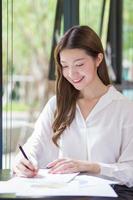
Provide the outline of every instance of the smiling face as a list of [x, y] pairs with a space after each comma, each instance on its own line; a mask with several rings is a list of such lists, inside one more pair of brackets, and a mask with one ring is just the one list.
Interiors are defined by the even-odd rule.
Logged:
[[76, 89], [81, 90], [93, 84], [98, 77], [97, 72], [97, 68], [99, 65], [102, 59], [102, 53], [101, 55], [99, 54], [97, 58], [93, 58], [92, 56], [87, 55], [85, 51], [80, 49], [65, 49], [60, 52], [60, 62], [62, 67], [62, 71], [63, 75]]

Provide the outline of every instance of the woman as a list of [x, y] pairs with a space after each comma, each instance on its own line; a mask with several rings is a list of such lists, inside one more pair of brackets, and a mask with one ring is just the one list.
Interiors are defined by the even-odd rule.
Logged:
[[36, 176], [38, 168], [48, 167], [50, 173], [61, 173], [84, 172], [88, 172], [97, 175], [104, 175], [119, 180], [121, 184], [125, 184], [129, 186], [133, 186], [133, 123], [133, 103], [127, 99], [110, 84], [103, 48], [100, 40], [96, 33], [92, 29], [87, 26], [75, 26], [67, 31], [58, 44], [55, 50], [55, 57], [57, 73], [56, 86], [56, 96], [52, 97], [48, 102], [37, 121], [34, 132], [25, 145], [24, 148], [30, 158], [31, 162], [23, 158], [21, 154], [17, 156], [14, 168], [14, 172], [19, 175], [20, 171], [28, 177]]

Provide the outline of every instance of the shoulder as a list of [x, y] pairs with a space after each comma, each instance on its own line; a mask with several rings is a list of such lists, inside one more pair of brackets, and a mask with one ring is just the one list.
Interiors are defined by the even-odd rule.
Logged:
[[56, 106], [56, 96], [52, 96], [48, 101], [46, 105], [47, 106], [49, 106], [51, 110], [55, 110]]
[[114, 111], [114, 113], [118, 112], [119, 116], [119, 118], [123, 118], [123, 119], [125, 122], [128, 121], [131, 123], [132, 123], [133, 115], [133, 101], [129, 99], [116, 89], [114, 87], [110, 88], [112, 89], [111, 94], [112, 92], [112, 108]]
[[116, 103], [117, 103], [122, 106], [126, 106], [127, 110], [129, 108], [133, 108], [133, 101], [129, 99], [127, 98], [129, 97], [127, 97], [120, 92], [113, 86], [111, 88], [111, 92], [110, 92], [112, 96], [112, 100]]
[[39, 122], [43, 121], [44, 123], [44, 117], [46, 121], [46, 119], [53, 119], [55, 110], [56, 108], [56, 96], [53, 96], [53, 98], [52, 96], [44, 106], [38, 117], [37, 123], [38, 122]]
[[45, 105], [42, 111], [42, 114], [46, 112], [49, 113], [54, 113], [56, 108], [56, 96], [52, 96]]

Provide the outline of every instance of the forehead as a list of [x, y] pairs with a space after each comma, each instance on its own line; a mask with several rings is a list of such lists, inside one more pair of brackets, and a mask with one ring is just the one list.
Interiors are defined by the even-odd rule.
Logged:
[[88, 56], [84, 50], [80, 49], [65, 49], [61, 51], [60, 54], [60, 60], [63, 61], [67, 61], [69, 59], [70, 60], [74, 60], [80, 58], [78, 59], [82, 58], [86, 58]]

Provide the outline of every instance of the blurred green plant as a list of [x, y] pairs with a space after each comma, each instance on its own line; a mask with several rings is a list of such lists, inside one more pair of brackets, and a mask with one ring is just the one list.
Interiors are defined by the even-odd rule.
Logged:
[[[30, 100], [27, 105], [32, 108], [35, 107], [31, 105], [38, 106], [40, 99], [39, 95], [42, 93], [42, 100], [44, 100], [45, 92], [46, 82], [44, 82], [48, 76], [48, 70], [52, 39], [56, 6], [57, 0], [22, 0], [20, 1], [16, 0], [10, 1], [2, 0], [3, 32], [3, 81], [5, 92], [9, 85], [10, 87], [10, 92], [12, 89], [12, 80], [14, 80], [14, 75], [31, 76], [33, 77], [32, 83], [28, 82], [28, 84], [34, 84], [32, 94], [34, 91], [34, 98], [31, 98], [32, 104]], [[123, 3], [123, 57], [129, 61], [133, 62], [133, 48], [132, 44], [133, 32], [133, 7], [132, 0], [124, 0]], [[96, 1], [92, 0], [80, 0], [80, 24], [84, 24], [91, 26], [99, 34], [101, 12], [103, 0]], [[12, 59], [11, 46], [12, 48], [11, 39], [11, 32], [13, 29], [13, 57]], [[29, 89], [25, 93], [25, 97], [28, 97]], [[13, 23], [12, 20], [12, 3], [13, 1]], [[20, 98], [19, 104], [25, 104], [21, 99]], [[20, 80], [20, 86], [24, 85], [24, 82]], [[39, 85], [41, 85], [41, 93], [38, 87]], [[20, 91], [23, 96], [22, 89]], [[107, 0], [109, 5], [110, 0]], [[109, 12], [106, 10], [106, 14]], [[106, 27], [106, 22], [104, 26]]]
[[[41, 102], [39, 95], [39, 89], [40, 85], [45, 87], [45, 81], [48, 76], [48, 72], [49, 60], [51, 48], [52, 38], [54, 23], [56, 4], [57, 0], [20, 0], [22, 1], [14, 0], [12, 1], [2, 0], [2, 16], [3, 24], [2, 22], [3, 34], [3, 79], [4, 91], [7, 91], [7, 101], [9, 102], [8, 88], [11, 91], [14, 83], [17, 81], [20, 81], [20, 85], [28, 84], [32, 84], [35, 89], [31, 91], [35, 93], [33, 98], [30, 99], [34, 102], [37, 98]], [[23, 76], [24, 78], [29, 76], [33, 78], [32, 82], [23, 80], [15, 80], [14, 75]], [[25, 96], [29, 97], [29, 90], [26, 90]], [[20, 87], [20, 92], [23, 96], [23, 90]], [[44, 91], [42, 89], [42, 94], [44, 95]], [[31, 102], [30, 100], [29, 106], [31, 106]], [[24, 104], [24, 103], [21, 99], [21, 103]], [[12, 36], [12, 30], [13, 32], [13, 39]], [[12, 55], [12, 49], [13, 51], [13, 58]], [[11, 9], [13, 5], [13, 10]]]
[[7, 112], [8, 109], [8, 112], [14, 111], [14, 112], [18, 111], [16, 112], [25, 112], [29, 111], [29, 106], [23, 103], [15, 102], [13, 100], [12, 104], [5, 104], [3, 107], [3, 111]]

